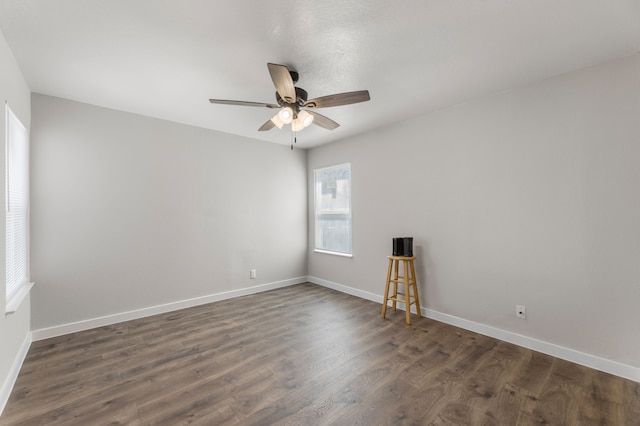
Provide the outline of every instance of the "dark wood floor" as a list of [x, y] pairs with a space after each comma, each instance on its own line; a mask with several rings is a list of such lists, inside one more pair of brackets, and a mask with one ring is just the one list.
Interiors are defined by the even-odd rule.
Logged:
[[124, 424], [128, 425], [227, 424], [256, 425], [286, 424], [299, 425], [400, 425], [640, 425], [640, 384], [428, 319], [413, 317], [412, 326], [405, 326], [403, 312], [388, 312], [386, 321], [380, 318], [381, 305], [311, 284], [304, 284], [45, 340], [33, 343], [0, 421], [0, 425], [83, 425]]

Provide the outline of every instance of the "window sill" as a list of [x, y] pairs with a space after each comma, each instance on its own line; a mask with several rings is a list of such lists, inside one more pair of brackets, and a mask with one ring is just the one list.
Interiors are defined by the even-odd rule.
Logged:
[[353, 258], [353, 255], [351, 254], [336, 252], [322, 250], [318, 249], [314, 249], [315, 254], [316, 253], [327, 254], [342, 257]]
[[7, 300], [5, 311], [5, 314], [10, 314], [15, 313], [20, 306], [23, 301], [29, 293], [31, 289], [35, 283], [31, 282], [26, 282], [21, 284], [19, 288], [9, 300]]

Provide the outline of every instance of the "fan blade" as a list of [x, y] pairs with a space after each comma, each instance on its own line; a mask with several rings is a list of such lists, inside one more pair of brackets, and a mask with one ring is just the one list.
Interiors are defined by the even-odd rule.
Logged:
[[293, 80], [288, 68], [283, 65], [268, 63], [268, 67], [272, 80], [277, 91], [281, 98], [287, 103], [296, 103], [296, 93]]
[[209, 102], [215, 104], [235, 105], [242, 106], [267, 107], [268, 108], [280, 108], [280, 106], [275, 104], [262, 103], [258, 102], [239, 101], [231, 100], [209, 99]]
[[369, 101], [370, 97], [368, 90], [364, 90], [360, 91], [348, 92], [325, 96], [306, 101], [303, 106], [309, 108], [321, 108], [339, 106]]
[[275, 124], [270, 119], [264, 123], [258, 130], [261, 131], [267, 131], [275, 127]]
[[308, 110], [306, 111], [314, 117], [312, 124], [314, 124], [329, 130], [332, 130], [340, 126], [338, 123], [324, 116], [313, 111]]

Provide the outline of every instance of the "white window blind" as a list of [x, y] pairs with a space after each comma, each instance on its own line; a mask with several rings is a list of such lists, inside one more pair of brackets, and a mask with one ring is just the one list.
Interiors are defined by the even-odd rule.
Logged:
[[352, 255], [352, 230], [351, 207], [351, 168], [349, 163], [314, 170], [315, 196], [315, 250], [348, 255]]
[[28, 274], [29, 267], [28, 250], [28, 233], [29, 185], [28, 178], [29, 174], [28, 165], [29, 143], [27, 130], [6, 104], [6, 186], [5, 190], [6, 218], [6, 298], [8, 307], [16, 297], [22, 286], [27, 285], [29, 279]]

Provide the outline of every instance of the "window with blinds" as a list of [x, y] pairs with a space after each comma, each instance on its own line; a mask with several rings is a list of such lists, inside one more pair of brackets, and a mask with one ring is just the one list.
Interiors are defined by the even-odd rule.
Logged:
[[28, 180], [29, 172], [29, 142], [27, 129], [19, 120], [6, 104], [6, 186], [5, 190], [6, 234], [6, 299], [8, 312], [15, 310], [20, 294], [29, 284], [28, 229], [29, 195], [29, 184]]
[[351, 189], [351, 167], [349, 163], [314, 170], [315, 200], [315, 250], [319, 251], [345, 255], [352, 255]]

